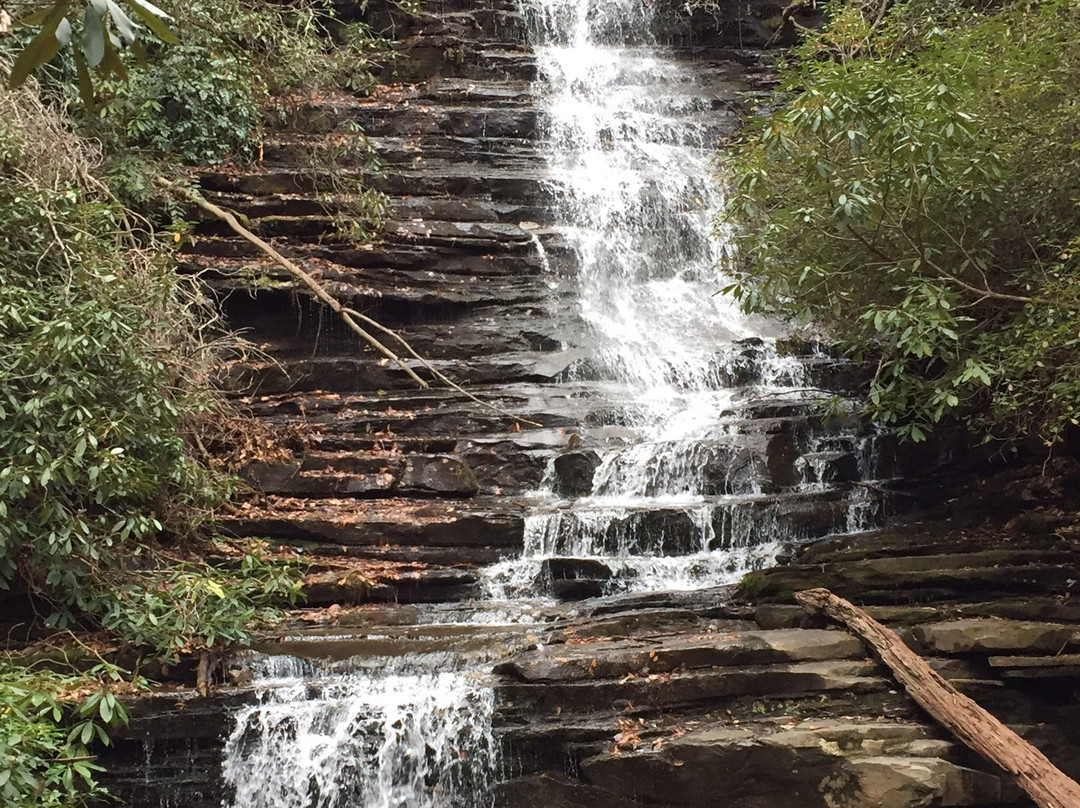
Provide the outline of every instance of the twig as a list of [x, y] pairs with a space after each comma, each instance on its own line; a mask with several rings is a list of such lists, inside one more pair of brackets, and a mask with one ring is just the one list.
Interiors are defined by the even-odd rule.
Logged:
[[373, 347], [389, 359], [395, 362], [422, 388], [428, 388], [429, 384], [416, 374], [405, 362], [371, 334], [360, 326], [338, 301], [320, 284], [310, 275], [240, 223], [233, 214], [209, 202], [193, 191], [176, 184], [162, 177], [157, 177], [157, 183], [175, 194], [192, 202], [202, 209], [227, 223], [232, 230], [273, 259], [309, 288], [315, 296], [340, 316], [347, 325]]
[[352, 309], [345, 309], [346, 312], [390, 336], [400, 342], [407, 352], [416, 359], [438, 380], [464, 395], [471, 400], [502, 415], [514, 418], [525, 424], [538, 427], [543, 427], [540, 423], [526, 419], [520, 418], [512, 413], [501, 409], [481, 399], [469, 392], [453, 381], [435, 367], [425, 358], [414, 350], [410, 344], [396, 332], [380, 324], [376, 321], [359, 312]]
[[233, 214], [211, 203], [190, 189], [178, 185], [162, 177], [157, 177], [157, 183], [168, 190], [190, 201], [228, 224], [232, 230], [254, 245], [312, 290], [315, 296], [341, 317], [349, 327], [382, 354], [396, 363], [423, 389], [431, 387], [406, 362], [357, 322], [358, 320], [394, 338], [415, 358], [439, 380], [479, 404], [499, 414], [536, 427], [543, 427], [539, 422], [525, 419], [482, 400], [452, 381], [414, 350], [403, 337], [369, 317], [351, 308], [344, 306], [330, 294], [310, 275], [240, 223]]

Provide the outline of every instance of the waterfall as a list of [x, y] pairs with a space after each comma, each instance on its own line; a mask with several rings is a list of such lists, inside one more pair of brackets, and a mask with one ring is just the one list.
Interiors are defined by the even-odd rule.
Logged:
[[[776, 519], [753, 468], [737, 462], [743, 442], [738, 426], [746, 401], [796, 396], [807, 384], [800, 361], [776, 355], [775, 339], [783, 333], [778, 324], [742, 313], [734, 301], [718, 292], [728, 283], [722, 268], [731, 257], [728, 234], [713, 232], [715, 216], [725, 202], [711, 160], [728, 120], [713, 111], [713, 88], [702, 86], [701, 71], [677, 60], [654, 36], [656, 4], [645, 0], [524, 0], [539, 69], [544, 127], [543, 143], [554, 201], [552, 216], [574, 252], [576, 299], [595, 354], [591, 372], [617, 384], [617, 422], [633, 432], [633, 440], [596, 447], [601, 456], [590, 494], [568, 501], [549, 489], [538, 492], [527, 526], [525, 554], [488, 569], [489, 593], [500, 598], [536, 594], [541, 559], [556, 555], [603, 559], [614, 572], [613, 587], [629, 589], [690, 588], [733, 581], [749, 570], [770, 562], [786, 542], [802, 538], [795, 533], [766, 529]], [[806, 491], [824, 491], [828, 487], [811, 482]]]
[[492, 804], [491, 787], [497, 767], [495, 742], [491, 730], [494, 694], [476, 675], [456, 669], [460, 663], [441, 654], [431, 659], [412, 654], [402, 660], [370, 659], [361, 667], [346, 668], [322, 666], [288, 657], [257, 658], [259, 702], [239, 710], [225, 748], [224, 779], [232, 796], [223, 804], [232, 808], [483, 808]]
[[[730, 240], [712, 224], [724, 201], [711, 159], [720, 137], [734, 124], [714, 107], [715, 89], [653, 36], [655, 5], [651, 0], [521, 0], [536, 58], [551, 222], [522, 222], [542, 265], [552, 285], [572, 285], [590, 359], [570, 382], [589, 392], [597, 417], [582, 427], [581, 448], [597, 453], [589, 492], [558, 493], [554, 471], [528, 500], [524, 554], [483, 570], [489, 598], [472, 623], [535, 619], [529, 603], [499, 603], [545, 595], [541, 573], [545, 558], [567, 555], [601, 562], [610, 573], [611, 590], [689, 589], [737, 580], [814, 531], [861, 527], [874, 521], [874, 503], [861, 488], [853, 495], [835, 485], [850, 470], [844, 462], [869, 463], [856, 436], [804, 425], [798, 434], [767, 426], [765, 411], [804, 413], [812, 408], [803, 359], [778, 354], [776, 342], [784, 330], [766, 319], [746, 316], [722, 293]], [[484, 808], [492, 804], [498, 754], [492, 731], [493, 694], [460, 653], [433, 656], [415, 653], [323, 666], [278, 656], [259, 659], [258, 702], [239, 710], [226, 749], [227, 808]], [[839, 505], [832, 523], [799, 510], [816, 499]], [[550, 260], [545, 237], [569, 247], [572, 261]]]

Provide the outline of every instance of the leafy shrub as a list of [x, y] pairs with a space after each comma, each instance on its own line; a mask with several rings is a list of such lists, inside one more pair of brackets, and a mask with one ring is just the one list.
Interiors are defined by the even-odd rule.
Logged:
[[95, 742], [109, 744], [108, 727], [127, 723], [128, 715], [123, 705], [107, 684], [97, 684], [97, 676], [109, 683], [119, 680], [120, 671], [104, 664], [84, 674], [63, 674], [46, 670], [35, 670], [9, 662], [0, 662], [0, 709], [4, 722], [0, 738], [0, 800], [10, 808], [68, 808], [94, 802], [105, 793], [95, 778], [101, 767], [96, 764], [88, 746]]
[[248, 64], [232, 54], [219, 55], [205, 45], [185, 41], [179, 45], [166, 48], [142, 69], [133, 71], [129, 80], [108, 82], [102, 88], [109, 99], [97, 113], [109, 126], [121, 129], [114, 137], [125, 145], [178, 156], [187, 163], [215, 163], [228, 156], [247, 158], [253, 153], [261, 117], [258, 104], [262, 95]]
[[370, 89], [374, 80], [368, 70], [372, 57], [384, 55], [390, 43], [376, 35], [362, 22], [339, 22], [332, 7], [316, 0], [298, 0], [282, 5], [262, 3], [252, 0], [200, 0], [179, 10], [180, 19], [177, 27], [182, 39], [198, 43], [218, 53], [229, 53], [245, 61], [251, 81], [268, 94], [277, 95], [298, 89]]
[[220, 359], [209, 314], [192, 285], [178, 276], [165, 243], [129, 231], [124, 210], [94, 194], [77, 141], [64, 142], [59, 154], [70, 160], [45, 160], [40, 134], [64, 131], [27, 90], [0, 96], [0, 110], [17, 124], [0, 126], [0, 270], [0, 588], [18, 579], [51, 605], [50, 624], [67, 625], [81, 619], [103, 626], [130, 643], [160, 655], [246, 639], [244, 620], [266, 616], [268, 606], [295, 598], [296, 569], [245, 559], [236, 573], [173, 563], [159, 554], [163, 540], [175, 544], [195, 536], [211, 509], [229, 494], [230, 479], [195, 460], [184, 435], [214, 434], [215, 422], [229, 417], [212, 385]]
[[115, 631], [137, 646], [152, 649], [156, 657], [174, 664], [180, 654], [203, 648], [224, 648], [252, 641], [252, 628], [270, 623], [279, 615], [278, 606], [295, 602], [299, 592], [299, 566], [266, 561], [258, 551], [245, 554], [234, 570], [214, 568], [203, 564], [180, 563], [161, 568], [133, 571], [102, 581], [86, 605], [104, 628]]
[[184, 407], [198, 407], [197, 402], [184, 400], [180, 367], [170, 365], [165, 353], [173, 324], [157, 319], [162, 303], [182, 317], [184, 302], [174, 296], [177, 282], [170, 267], [150, 260], [136, 273], [104, 236], [118, 229], [114, 211], [105, 204], [81, 200], [79, 192], [23, 189], [0, 184], [0, 217], [6, 224], [0, 236], [0, 262], [4, 275], [0, 290], [0, 374], [5, 378], [0, 406], [0, 583], [9, 583], [18, 570], [31, 581], [46, 584], [52, 598], [72, 599], [107, 559], [168, 529], [184, 533], [193, 514], [225, 493], [200, 465], [190, 460], [179, 432]]
[[918, 441], [946, 417], [963, 416], [989, 436], [1019, 438], [1032, 429], [1052, 443], [1080, 411], [1076, 386], [1049, 369], [1052, 363], [1076, 366], [1080, 352], [1072, 338], [1079, 330], [1075, 266], [1063, 251], [1080, 230], [1080, 212], [1075, 203], [1080, 186], [1080, 114], [1071, 98], [1080, 76], [1080, 11], [1065, 1], [1013, 6], [992, 15], [959, 3], [934, 10], [921, 1], [895, 4], [878, 26], [855, 4], [836, 6], [828, 30], [808, 40], [782, 78], [780, 107], [752, 123], [733, 157], [730, 214], [742, 223], [739, 239], [745, 249], [732, 290], [750, 309], [781, 311], [801, 321], [821, 323], [855, 352], [878, 360], [867, 411]]

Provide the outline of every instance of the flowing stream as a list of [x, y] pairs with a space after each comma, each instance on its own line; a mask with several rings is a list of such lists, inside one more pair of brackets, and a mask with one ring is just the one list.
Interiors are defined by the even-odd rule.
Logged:
[[[575, 496], [558, 495], [554, 471], [530, 501], [524, 556], [497, 564], [484, 573], [490, 601], [536, 598], [546, 594], [540, 572], [545, 558], [567, 555], [602, 562], [611, 572], [611, 590], [686, 589], [734, 581], [747, 570], [770, 563], [782, 548], [803, 537], [784, 517], [785, 509], [829, 492], [828, 465], [844, 437], [822, 436], [820, 446], [799, 458], [801, 473], [783, 497], [768, 488], [764, 448], [748, 452], [741, 424], [754, 404], [805, 400], [804, 363], [776, 352], [779, 329], [765, 320], [747, 317], [723, 294], [727, 238], [713, 232], [713, 217], [723, 204], [710, 161], [723, 127], [698, 72], [677, 61], [652, 35], [654, 4], [646, 0], [521, 0], [537, 59], [544, 131], [542, 146], [555, 203], [550, 222], [574, 256], [575, 275], [551, 280], [573, 284], [592, 355], [578, 372], [582, 383], [595, 382], [609, 411], [592, 443], [584, 430], [582, 446], [597, 452], [590, 490]], [[498, 754], [491, 728], [493, 695], [474, 665], [449, 652], [437, 656], [414, 654], [321, 665], [288, 657], [256, 659], [258, 702], [240, 711], [226, 750], [227, 808], [484, 808], [492, 804]], [[856, 495], [848, 495], [845, 527], [857, 529], [869, 514]], [[542, 240], [533, 233], [534, 244], [547, 264]]]

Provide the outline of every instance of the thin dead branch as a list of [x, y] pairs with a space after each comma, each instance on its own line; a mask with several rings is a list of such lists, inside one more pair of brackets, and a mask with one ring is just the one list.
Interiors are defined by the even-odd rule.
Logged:
[[430, 388], [428, 382], [423, 379], [399, 356], [359, 323], [363, 323], [391, 337], [399, 343], [437, 379], [473, 401], [499, 414], [532, 426], [541, 427], [540, 423], [522, 418], [482, 400], [448, 378], [412, 348], [410, 344], [397, 333], [354, 309], [344, 306], [308, 273], [241, 224], [235, 215], [205, 199], [190, 189], [159, 176], [157, 183], [174, 194], [195, 204], [200, 208], [226, 223], [233, 231], [258, 248], [311, 290], [315, 296], [339, 316], [347, 326], [383, 355], [396, 363], [422, 388]]

